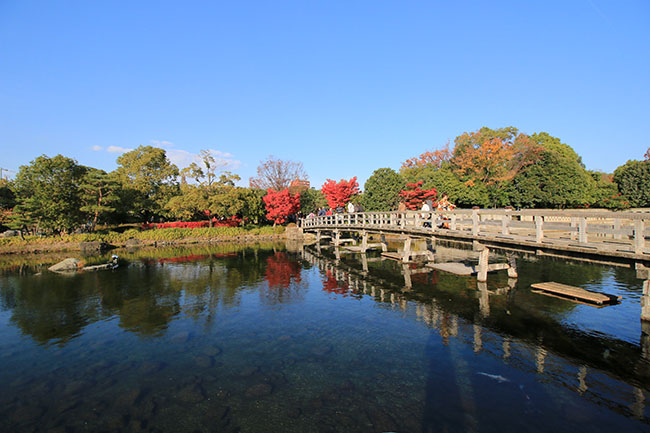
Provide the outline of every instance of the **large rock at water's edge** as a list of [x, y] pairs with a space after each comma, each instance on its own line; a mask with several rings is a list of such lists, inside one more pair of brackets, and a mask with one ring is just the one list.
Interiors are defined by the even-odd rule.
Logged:
[[285, 232], [285, 237], [288, 239], [303, 239], [303, 230], [299, 227], [298, 227], [294, 224], [286, 227]]
[[62, 261], [48, 268], [49, 271], [57, 272], [68, 271], [77, 271], [80, 266], [81, 261], [75, 258], [67, 258]]
[[8, 230], [0, 234], [1, 239], [2, 238], [15, 237], [20, 235], [20, 232], [17, 230]]
[[101, 252], [107, 248], [107, 244], [103, 242], [95, 241], [91, 241], [93, 242], [81, 242], [79, 245], [82, 252], [85, 253]]
[[134, 238], [130, 238], [125, 242], [126, 247], [133, 248], [139, 247], [143, 244], [142, 243], [139, 239]]

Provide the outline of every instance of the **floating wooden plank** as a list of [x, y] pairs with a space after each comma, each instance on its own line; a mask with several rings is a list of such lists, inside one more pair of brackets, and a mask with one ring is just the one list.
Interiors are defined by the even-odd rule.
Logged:
[[[426, 266], [434, 269], [443, 271], [458, 275], [467, 276], [479, 273], [478, 272], [478, 265], [469, 265], [464, 263], [458, 262], [446, 262], [448, 263], [427, 264]], [[504, 270], [509, 268], [509, 265], [505, 263], [497, 263], [488, 265], [488, 272], [492, 272], [500, 270]]]
[[362, 251], [362, 247], [360, 246], [344, 246], [343, 249], [352, 252], [360, 252]]
[[542, 295], [567, 301], [583, 305], [587, 305], [596, 308], [603, 308], [610, 304], [596, 304], [588, 302], [584, 302], [580, 300], [575, 299], [557, 295], [547, 292], [545, 292], [541, 290], [532, 290], [533, 293], [542, 294]]
[[599, 305], [617, 303], [622, 297], [617, 296], [594, 292], [586, 290], [581, 288], [554, 282], [546, 282], [532, 284], [531, 287], [560, 297], [572, 299], [580, 301], [593, 303]]
[[383, 252], [380, 254], [384, 257], [395, 260], [402, 261], [403, 259], [403, 254], [394, 252]]

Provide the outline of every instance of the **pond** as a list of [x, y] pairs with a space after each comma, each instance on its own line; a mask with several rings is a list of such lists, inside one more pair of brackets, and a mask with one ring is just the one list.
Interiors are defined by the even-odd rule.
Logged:
[[[120, 266], [115, 270], [57, 275], [45, 269], [56, 258], [0, 258], [0, 431], [25, 432], [139, 431], [162, 432], [548, 432], [623, 432], [650, 431], [647, 402], [650, 389], [649, 332], [640, 321], [642, 284], [632, 269], [537, 257], [517, 257], [519, 279], [509, 280], [505, 271], [490, 274], [487, 284], [478, 284], [475, 277], [463, 277], [383, 259], [377, 254], [340, 254], [331, 249], [289, 244], [226, 245], [119, 251]], [[621, 296], [621, 304], [599, 308], [533, 293], [531, 283], [554, 281]], [[435, 260], [476, 261], [473, 252], [440, 244]], [[107, 262], [108, 257], [91, 257], [89, 263]]]

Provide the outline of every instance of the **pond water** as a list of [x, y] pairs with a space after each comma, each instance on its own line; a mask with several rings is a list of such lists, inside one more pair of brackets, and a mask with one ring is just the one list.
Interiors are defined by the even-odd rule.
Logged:
[[[489, 275], [487, 284], [477, 284], [476, 277], [461, 277], [380, 259], [378, 254], [338, 254], [331, 249], [290, 245], [231, 245], [118, 252], [121, 264], [116, 270], [65, 275], [48, 272], [43, 264], [16, 258], [0, 260], [0, 432], [81, 432], [85, 431], [218, 432], [632, 432], [649, 431], [650, 365], [646, 332], [640, 320], [642, 283], [632, 269], [532, 257], [517, 257], [519, 279], [510, 281], [504, 271]], [[531, 292], [530, 283], [555, 281], [622, 296], [622, 303], [600, 309]], [[436, 260], [476, 260], [470, 251], [440, 246]], [[88, 262], [106, 262], [107, 257], [93, 257]]]

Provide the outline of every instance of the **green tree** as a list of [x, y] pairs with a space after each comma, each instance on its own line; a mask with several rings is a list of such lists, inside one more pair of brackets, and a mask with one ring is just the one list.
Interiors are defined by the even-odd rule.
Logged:
[[321, 191], [316, 189], [306, 188], [300, 192], [300, 210], [304, 216], [305, 216], [312, 212], [316, 213], [319, 208], [326, 206], [327, 202]]
[[11, 184], [8, 180], [0, 178], [0, 230], [1, 230], [7, 227], [10, 220], [9, 219], [11, 212], [14, 207], [16, 203], [16, 198], [12, 188]]
[[82, 223], [84, 219], [84, 213], [80, 210], [82, 203], [79, 188], [85, 174], [86, 168], [77, 164], [75, 160], [58, 155], [51, 158], [44, 155], [32, 161], [29, 165], [21, 166], [14, 182], [15, 192], [18, 204], [14, 209], [17, 215], [12, 224], [21, 228], [25, 225], [35, 225], [34, 229], [58, 233], [69, 232]]
[[381, 168], [374, 171], [364, 185], [364, 193], [362, 199], [362, 204], [365, 211], [388, 211], [396, 209], [399, 201], [399, 192], [405, 188], [406, 183], [401, 175], [390, 168]]
[[629, 202], [632, 207], [645, 207], [650, 206], [650, 160], [646, 159], [645, 161], [630, 160], [625, 164], [617, 168], [614, 173], [614, 181], [618, 186], [620, 192]]
[[596, 182], [585, 169], [581, 159], [571, 147], [561, 142], [559, 138], [553, 137], [546, 132], [531, 135], [531, 139], [537, 143], [542, 149], [536, 162], [523, 168], [508, 185], [510, 202], [516, 207], [542, 207], [557, 208], [578, 207], [588, 205], [594, 202], [595, 196]]
[[629, 208], [629, 201], [619, 192], [617, 184], [613, 182], [613, 175], [596, 171], [588, 171], [596, 183], [593, 199], [592, 207], [617, 210]]
[[119, 187], [118, 183], [109, 175], [105, 171], [93, 168], [88, 168], [80, 186], [82, 206], [80, 210], [85, 213], [91, 222], [91, 230], [94, 231], [97, 223], [100, 218], [105, 218], [116, 210], [113, 206], [119, 197], [116, 192]]
[[179, 174], [178, 168], [167, 159], [165, 150], [149, 146], [141, 146], [136, 149], [122, 155], [117, 159], [118, 167], [115, 171], [117, 178], [121, 184], [122, 190], [122, 202], [130, 204], [127, 212], [138, 221], [146, 221], [154, 217], [164, 215], [164, 207], [171, 197], [179, 193], [179, 188], [176, 180]]
[[440, 197], [444, 192], [448, 195], [450, 202], [460, 207], [466, 207], [479, 206], [484, 207], [490, 205], [490, 199], [487, 186], [480, 182], [469, 184], [460, 179], [451, 167], [449, 163], [442, 163], [439, 168], [432, 165], [422, 167], [406, 168], [402, 168], [402, 174], [406, 182], [413, 183], [422, 180], [423, 182], [422, 188], [427, 189], [436, 188]]

